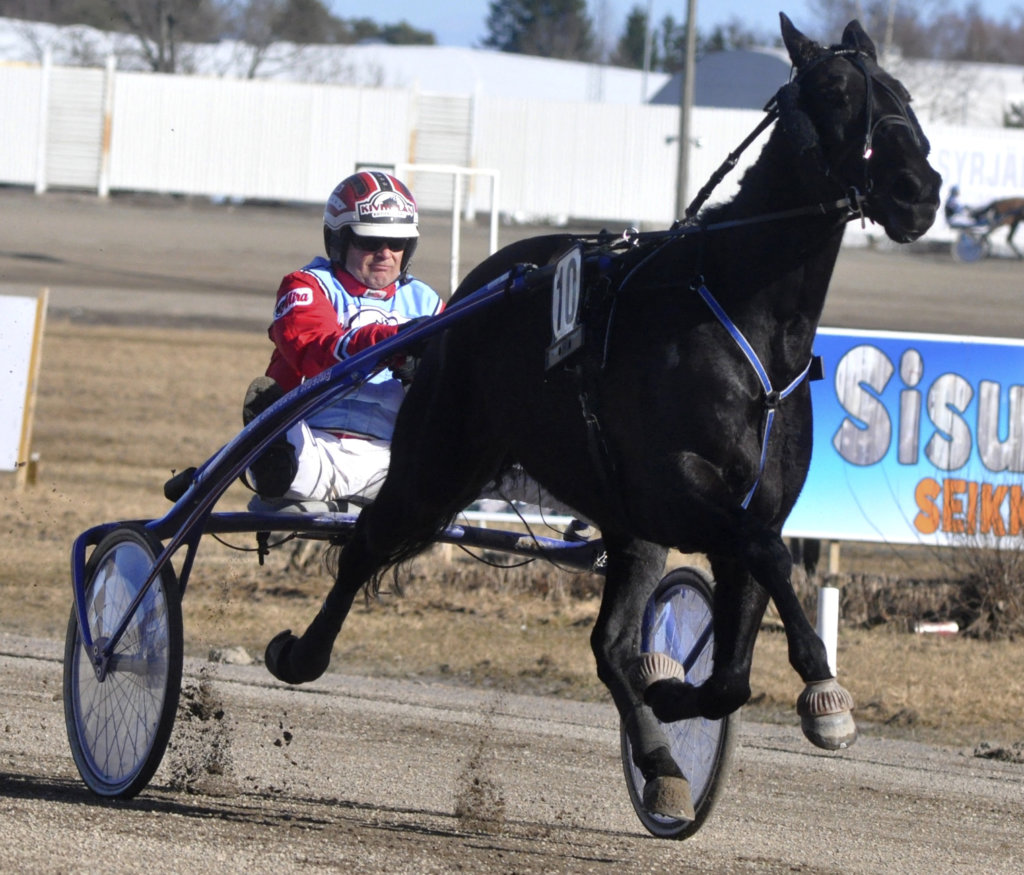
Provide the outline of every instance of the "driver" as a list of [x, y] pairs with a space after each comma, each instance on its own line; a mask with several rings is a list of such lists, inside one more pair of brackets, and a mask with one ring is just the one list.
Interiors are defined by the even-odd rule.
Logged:
[[944, 208], [944, 212], [948, 226], [952, 228], [961, 228], [973, 226], [977, 223], [978, 219], [976, 212], [967, 207], [961, 202], [959, 186], [954, 184], [950, 189], [948, 197]]
[[[332, 192], [324, 209], [323, 230], [326, 254], [284, 277], [278, 289], [273, 319], [268, 334], [275, 345], [265, 375], [250, 384], [242, 410], [245, 424], [303, 381], [396, 333], [411, 321], [440, 313], [444, 304], [433, 288], [409, 275], [409, 267], [419, 237], [417, 207], [409, 188], [394, 176], [381, 171], [360, 171], [344, 179]], [[392, 432], [411, 364], [407, 359], [382, 370], [356, 390], [298, 422], [265, 450], [249, 469], [249, 481], [262, 499], [327, 501], [345, 499], [363, 505], [375, 497], [388, 469]]]
[[[393, 175], [378, 171], [361, 171], [340, 182], [326, 203], [323, 228], [326, 254], [284, 277], [278, 289], [273, 321], [267, 333], [275, 345], [265, 375], [251, 382], [242, 408], [245, 426], [299, 383], [395, 334], [415, 320], [441, 313], [445, 304], [432, 288], [408, 273], [419, 235], [416, 203], [409, 189]], [[397, 357], [366, 383], [300, 421], [269, 445], [247, 470], [248, 480], [258, 494], [254, 509], [301, 509], [302, 502], [346, 501], [362, 507], [374, 500], [387, 474], [393, 429], [415, 362], [411, 358]], [[539, 504], [558, 513], [574, 513], [517, 467], [483, 497]], [[573, 518], [563, 536], [575, 540], [588, 540], [598, 533], [588, 522]]]

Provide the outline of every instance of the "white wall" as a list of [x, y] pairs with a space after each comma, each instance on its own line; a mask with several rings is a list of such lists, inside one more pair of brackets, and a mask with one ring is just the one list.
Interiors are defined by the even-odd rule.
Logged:
[[295, 201], [322, 201], [358, 161], [398, 162], [406, 159], [412, 119], [412, 94], [406, 91], [321, 86], [120, 72], [116, 78], [110, 158], [110, 189]]
[[36, 168], [39, 158], [40, 141], [44, 127], [41, 123], [41, 90], [43, 83], [40, 68], [21, 65], [5, 66], [0, 64], [0, 117], [3, 121], [4, 134], [0, 138], [0, 183], [20, 185], [34, 184]]
[[[109, 189], [320, 203], [338, 180], [362, 163], [395, 164], [416, 162], [417, 135], [428, 125], [425, 96], [408, 90], [115, 72], [108, 158]], [[471, 130], [450, 132], [468, 143], [472, 166], [500, 172], [499, 211], [526, 218], [587, 219], [662, 228], [674, 219], [678, 110], [674, 107], [477, 96], [465, 123]], [[0, 66], [0, 106], [6, 134], [0, 140], [0, 184], [30, 185], [45, 154], [40, 95], [48, 88], [51, 98], [83, 102], [82, 87], [104, 88], [104, 76], [94, 69], [58, 68], [45, 87], [43, 67]], [[944, 192], [957, 181], [968, 204], [1000, 195], [1024, 193], [1024, 131], [928, 125], [934, 164], [944, 177]], [[759, 111], [698, 108], [693, 122], [698, 139], [691, 153], [691, 196], [763, 116]], [[74, 153], [88, 166], [65, 178], [98, 180], [80, 187], [99, 191], [99, 149], [84, 148]], [[711, 199], [729, 197], [765, 139], [753, 144]], [[489, 211], [489, 185], [475, 184], [470, 194], [472, 210]], [[423, 202], [425, 209], [448, 209], [451, 189], [443, 186], [436, 197], [449, 202]], [[944, 223], [939, 222], [931, 234], [949, 238]], [[101, 138], [103, 124], [91, 127]]]

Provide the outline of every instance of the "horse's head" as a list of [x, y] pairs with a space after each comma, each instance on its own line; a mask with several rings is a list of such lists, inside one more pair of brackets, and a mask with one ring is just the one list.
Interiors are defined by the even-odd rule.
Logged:
[[814, 154], [822, 169], [848, 192], [860, 195], [863, 213], [883, 227], [890, 238], [902, 244], [917, 239], [932, 225], [939, 203], [941, 177], [928, 163], [929, 144], [911, 108], [907, 89], [878, 65], [874, 45], [857, 20], [846, 26], [841, 44], [825, 48], [801, 34], [785, 14], [780, 13], [782, 36], [795, 69], [793, 78], [777, 95], [780, 123], [802, 151]]

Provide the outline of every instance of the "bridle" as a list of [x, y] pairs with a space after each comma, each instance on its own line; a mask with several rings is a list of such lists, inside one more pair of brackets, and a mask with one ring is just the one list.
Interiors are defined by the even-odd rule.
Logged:
[[[864, 165], [864, 191], [869, 194], [873, 187], [869, 172], [868, 163], [873, 153], [873, 141], [876, 134], [883, 125], [898, 125], [906, 127], [918, 148], [924, 150], [925, 142], [918, 126], [912, 118], [906, 101], [886, 82], [868, 70], [865, 58], [871, 58], [860, 49], [834, 49], [814, 61], [800, 70], [794, 81], [798, 81], [810, 70], [823, 60], [833, 57], [845, 57], [858, 69], [864, 78], [865, 88], [865, 133], [862, 154]], [[899, 113], [889, 113], [874, 117], [874, 88], [877, 84], [895, 103]]]

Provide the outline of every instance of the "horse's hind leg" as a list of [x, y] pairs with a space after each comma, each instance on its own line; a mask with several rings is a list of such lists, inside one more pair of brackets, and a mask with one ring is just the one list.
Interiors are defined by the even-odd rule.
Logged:
[[333, 645], [350, 610], [357, 592], [382, 564], [366, 546], [360, 528], [365, 528], [364, 521], [373, 512], [373, 504], [362, 512], [351, 539], [339, 556], [338, 576], [317, 614], [301, 636], [295, 636], [289, 628], [281, 632], [268, 643], [265, 653], [265, 661], [268, 671], [278, 679], [291, 684], [297, 684], [314, 680], [322, 675], [329, 665]]
[[[313, 680], [321, 676], [329, 664], [333, 645], [360, 589], [388, 566], [418, 553], [433, 543], [438, 532], [454, 514], [474, 497], [475, 491], [459, 492], [456, 500], [437, 500], [441, 493], [419, 490], [413, 481], [403, 478], [397, 473], [389, 475], [375, 502], [362, 511], [351, 538], [339, 555], [336, 579], [320, 610], [301, 637], [297, 637], [288, 630], [281, 632], [268, 644], [265, 659], [268, 670], [280, 680], [294, 684]], [[451, 469], [452, 483], [458, 482], [459, 473]]]
[[1022, 220], [1017, 218], [1011, 225], [1007, 237], [1007, 243], [1016, 255], [1018, 259], [1024, 259], [1024, 255], [1017, 247], [1014, 242], [1014, 236], [1019, 225]]
[[374, 503], [362, 511], [349, 541], [339, 555], [336, 579], [317, 615], [299, 638], [286, 629], [267, 645], [265, 662], [269, 671], [279, 679], [292, 684], [314, 680], [324, 673], [330, 661], [332, 648], [360, 588], [380, 574], [382, 570], [414, 556], [432, 544], [437, 535], [455, 514], [477, 497], [484, 484], [495, 476], [504, 453], [501, 444], [472, 415], [460, 386], [454, 380], [435, 393], [414, 385], [404, 404], [392, 446], [389, 473]]
[[636, 673], [642, 634], [641, 620], [646, 604], [664, 569], [667, 549], [650, 543], [605, 533], [608, 561], [601, 608], [591, 636], [591, 644], [595, 657], [598, 675], [611, 694], [628, 734], [634, 762], [645, 778], [644, 806], [654, 814], [693, 820], [695, 816], [688, 782], [674, 759], [668, 742], [652, 710], [643, 701]]

